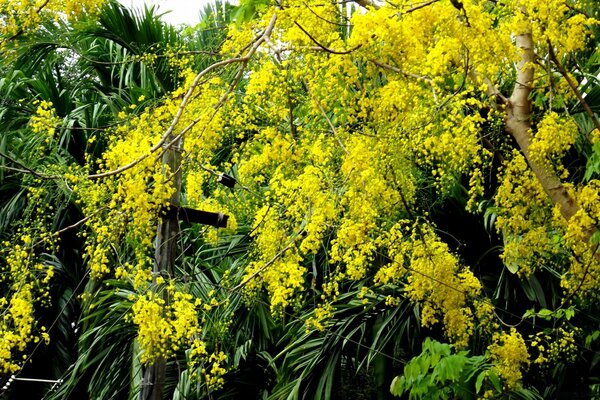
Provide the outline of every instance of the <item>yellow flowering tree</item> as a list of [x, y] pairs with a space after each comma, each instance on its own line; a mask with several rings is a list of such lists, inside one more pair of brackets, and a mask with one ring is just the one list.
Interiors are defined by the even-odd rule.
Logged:
[[[598, 220], [600, 213], [598, 170], [594, 168], [600, 134], [595, 97], [586, 82], [597, 81], [597, 5], [583, 0], [365, 1], [242, 1], [209, 63], [204, 52], [185, 49], [196, 38], [193, 29], [179, 44], [149, 46], [138, 54], [118, 41], [104, 47], [114, 55], [109, 75], [144, 77], [151, 73], [171, 77], [146, 86], [134, 79], [105, 97], [128, 90], [118, 101], [104, 101], [111, 122], [88, 137], [80, 159], [32, 165], [36, 157], [60, 154], [62, 134], [72, 129], [65, 112], [41, 96], [29, 114], [27, 130], [35, 140], [35, 150], [4, 156], [9, 172], [27, 177], [28, 205], [44, 204], [44, 215], [52, 216], [52, 207], [34, 185], [49, 180], [66, 189], [82, 218], [64, 229], [79, 229], [82, 256], [89, 279], [82, 300], [82, 318], [94, 316], [94, 308], [106, 303], [104, 284], [122, 297], [111, 304], [130, 304], [122, 319], [113, 320], [134, 332], [133, 359], [138, 369], [131, 389], [158, 399], [165, 393], [202, 397], [235, 389], [232, 380], [253, 356], [270, 366], [264, 372], [277, 382], [260, 390], [273, 398], [332, 396], [335, 384], [343, 381], [339, 372], [375, 365], [380, 393], [409, 357], [419, 355], [420, 337], [433, 336], [452, 344], [442, 347], [448, 360], [475, 360], [478, 373], [448, 374], [467, 388], [463, 396], [531, 395], [596, 353], [598, 333], [585, 337], [582, 330], [593, 330], [600, 279]], [[52, 278], [52, 270], [35, 273], [41, 251], [55, 253], [68, 244], [56, 242], [56, 227], [41, 218], [37, 226], [19, 225], [4, 257], [7, 286], [0, 303], [6, 309], [0, 345], [0, 373], [20, 371], [16, 356], [28, 353], [28, 344], [48, 335], [34, 335], [34, 297]], [[43, 12], [22, 1], [2, 16], [10, 23], [1, 35], [19, 44], [20, 33], [34, 29]], [[186, 364], [175, 389], [162, 388], [171, 360]], [[199, 210], [212, 213], [221, 229], [199, 226], [190, 216]], [[551, 371], [550, 361], [559, 362], [563, 369]], [[264, 337], [254, 338], [260, 324]]]
[[49, 0], [3, 0], [0, 4], [0, 51], [4, 52], [13, 45], [19, 36], [26, 35], [37, 30], [43, 24], [50, 19], [56, 20], [66, 18], [76, 21], [86, 15], [98, 13], [105, 1], [88, 1], [90, 0], [77, 1], [69, 0], [65, 1]]

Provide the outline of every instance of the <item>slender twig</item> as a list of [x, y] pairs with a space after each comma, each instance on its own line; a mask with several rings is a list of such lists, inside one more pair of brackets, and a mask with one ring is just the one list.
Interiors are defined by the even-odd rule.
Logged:
[[72, 229], [76, 228], [80, 226], [89, 220], [94, 216], [100, 212], [100, 211], [105, 209], [106, 208], [101, 208], [101, 209], [89, 215], [74, 223], [55, 232], [55, 234], [60, 234]]
[[356, 46], [351, 49], [343, 51], [331, 49], [331, 48], [325, 46], [319, 42], [306, 30], [296, 21], [293, 23], [304, 33], [308, 36], [310, 40], [323, 50], [329, 53], [339, 55], [344, 55], [349, 54], [357, 50], [361, 47], [362, 47], [362, 43]]
[[304, 84], [309, 94], [316, 104], [321, 113], [327, 122], [331, 130], [334, 137], [338, 143], [345, 153], [346, 155], [350, 154], [338, 136], [337, 131], [334, 125], [317, 98], [313, 93], [308, 84], [305, 81]]
[[303, 231], [303, 229], [287, 246], [282, 249], [271, 259], [260, 268], [254, 272], [249, 276], [237, 285], [229, 290], [232, 292], [235, 292], [243, 287], [247, 284], [253, 279], [263, 272], [288, 251], [292, 247], [294, 246], [298, 238]]
[[353, 0], [353, 2], [354, 2], [365, 8], [371, 7], [375, 9], [379, 9], [379, 5], [377, 5], [374, 1], [370, 0]]
[[380, 67], [403, 75], [408, 78], [412, 78], [424, 81], [432, 85], [432, 79], [429, 77], [420, 75], [405, 71], [399, 68], [379, 61], [375, 59], [369, 59], [369, 61], [376, 65]]
[[28, 173], [36, 177], [43, 179], [60, 179], [60, 176], [43, 174], [36, 171], [28, 167], [19, 161], [5, 153], [0, 150], [0, 157], [6, 158], [6, 159], [19, 166], [21, 168], [14, 168], [6, 166], [0, 166], [6, 169], [24, 173]]
[[403, 13], [410, 13], [425, 7], [430, 5], [439, 1], [440, 0], [432, 0], [428, 1], [410, 8], [404, 11]]
[[19, 168], [16, 168], [4, 165], [0, 165], [0, 168], [10, 171], [24, 173], [32, 173], [28, 170], [23, 169]]
[[[21, 35], [25, 32], [23, 28], [20, 28], [16, 33], [9, 37], [4, 39], [0, 40], [0, 46], [5, 43], [6, 43], [15, 39]], [[46, 6], [49, 2], [49, 0], [45, 0], [43, 4], [40, 5], [36, 11], [36, 14], [39, 14]]]
[[[345, 24], [333, 21], [331, 21], [323, 17], [314, 11], [308, 4], [304, 3], [308, 10], [319, 19], [320, 19], [327, 23], [338, 26], [343, 27], [353, 27], [353, 25], [351, 24]], [[344, 18], [346, 17], [341, 17]]]
[[547, 40], [549, 55], [551, 61], [558, 69], [560, 73], [565, 79], [580, 103], [592, 121], [596, 129], [600, 132], [600, 123], [596, 117], [594, 113], [588, 104], [585, 100], [582, 94], [579, 90], [577, 86], [564, 67], [558, 60], [555, 53], [551, 41]]
[[579, 9], [570, 4], [568, 3], [570, 2], [565, 1], [564, 4], [566, 7], [573, 11], [577, 13], [579, 13], [587, 17], [588, 18], [594, 18], [594, 17], [584, 10]]

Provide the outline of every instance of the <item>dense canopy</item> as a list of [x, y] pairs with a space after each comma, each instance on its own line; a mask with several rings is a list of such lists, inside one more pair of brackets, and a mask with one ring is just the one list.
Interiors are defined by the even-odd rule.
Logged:
[[591, 0], [431, 0], [427, 1], [243, 0], [236, 7], [218, 2], [206, 8], [196, 27], [165, 25], [152, 9], [131, 12], [114, 2], [0, 0], [0, 234], [4, 244], [0, 259], [0, 396], [19, 398], [24, 392], [42, 398], [306, 398], [547, 398], [600, 395], [597, 364], [599, 359], [600, 219], [600, 69], [598, 4]]

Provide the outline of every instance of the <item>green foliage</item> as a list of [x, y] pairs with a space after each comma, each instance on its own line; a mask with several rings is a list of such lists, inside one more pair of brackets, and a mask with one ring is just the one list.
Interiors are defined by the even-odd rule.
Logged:
[[232, 19], [239, 25], [245, 22], [249, 21], [255, 17], [257, 13], [266, 10], [271, 3], [271, 0], [241, 0], [238, 5], [234, 10], [232, 14]]
[[[0, 61], [0, 151], [7, 156], [0, 157], [0, 238], [13, 239], [20, 229], [36, 219], [37, 205], [28, 199], [28, 187], [44, 187], [40, 202], [54, 209], [50, 223], [52, 230], [64, 232], [53, 256], [41, 254], [43, 268], [53, 266], [56, 273], [52, 289], [53, 307], [38, 312], [52, 323], [52, 344], [43, 356], [54, 361], [39, 367], [40, 376], [65, 380], [48, 398], [138, 398], [143, 367], [134, 325], [123, 317], [130, 313], [136, 293], [128, 283], [110, 278], [101, 282], [88, 279], [81, 234], [87, 234], [80, 208], [69, 185], [61, 180], [35, 180], [30, 172], [63, 173], [71, 166], [88, 164], [95, 169], [111, 140], [111, 129], [124, 109], [130, 118], [165, 101], [165, 97], [181, 83], [179, 72], [186, 67], [199, 72], [222, 58], [220, 51], [232, 20], [240, 28], [279, 1], [242, 0], [237, 8], [220, 2], [204, 9], [202, 21], [196, 27], [176, 28], [162, 23], [153, 8], [130, 12], [112, 1], [97, 20], [87, 20], [76, 26], [61, 20], [48, 22], [21, 42], [12, 62]], [[420, 309], [406, 292], [409, 260], [399, 254], [393, 284], [375, 285], [374, 271], [392, 258], [378, 247], [364, 260], [366, 276], [359, 282], [342, 282], [320, 331], [306, 323], [315, 317], [315, 306], [326, 298], [322, 283], [344, 267], [329, 262], [328, 255], [339, 221], [322, 221], [324, 234], [318, 249], [302, 258], [299, 267], [306, 270], [297, 299], [274, 314], [262, 286], [243, 293], [248, 264], [258, 252], [254, 211], [239, 210], [237, 232], [218, 235], [218, 243], [206, 241], [205, 228], [182, 223], [177, 245], [180, 251], [172, 278], [174, 285], [207, 304], [216, 298], [219, 305], [198, 311], [202, 326], [201, 340], [211, 349], [228, 355], [224, 386], [212, 392], [204, 379], [185, 367], [191, 351], [181, 348], [168, 363], [164, 397], [181, 400], [257, 398], [292, 399], [382, 398], [391, 394], [415, 399], [474, 399], [491, 390], [496, 397], [538, 399], [535, 390], [519, 387], [508, 393], [484, 349], [490, 339], [477, 323], [467, 351], [439, 341], [445, 334], [435, 326], [421, 324]], [[570, 371], [585, 371], [587, 378], [597, 374], [598, 309], [569, 293], [569, 304], [560, 303], [566, 297], [560, 282], [568, 262], [558, 255], [530, 276], [520, 276], [522, 260], [502, 262], [503, 232], [495, 232], [503, 210], [493, 203], [501, 168], [511, 144], [501, 123], [484, 121], [475, 136], [491, 156], [483, 165], [479, 213], [468, 214], [468, 176], [453, 172], [450, 187], [440, 194], [430, 170], [444, 161], [410, 167], [418, 186], [413, 204], [398, 200], [389, 216], [373, 215], [376, 224], [392, 223], [401, 217], [428, 224], [464, 268], [482, 281], [482, 288], [467, 300], [484, 300], [495, 307], [493, 317], [519, 325], [524, 336], [560, 322], [590, 328], [577, 365], [561, 360], [551, 374], [533, 365], [530, 380], [538, 387], [548, 386], [548, 398], [556, 394]], [[323, 92], [330, 92], [328, 76], [310, 88], [292, 64], [320, 59], [310, 52], [294, 60], [285, 48], [277, 53], [268, 54], [245, 71], [236, 64], [208, 77], [222, 82], [235, 106], [243, 106], [250, 75], [260, 73], [261, 63], [278, 59], [267, 77], [286, 87], [287, 103], [276, 128], [290, 137], [273, 153], [302, 146], [296, 135], [325, 130], [325, 139], [333, 136], [346, 153], [359, 153], [346, 145], [356, 139], [397, 134], [394, 130], [421, 131], [425, 121], [414, 120], [407, 127], [390, 117], [388, 128], [369, 122], [373, 113], [397, 113], [399, 108], [417, 108], [407, 97], [385, 110], [371, 105], [349, 124], [355, 101], [377, 99], [392, 82], [401, 88], [410, 72], [400, 71], [400, 65], [388, 65], [370, 76], [375, 66], [368, 53], [348, 60], [360, 78], [346, 90], [352, 95], [320, 101]], [[539, 89], [530, 96], [537, 111], [569, 109], [583, 136], [567, 156], [586, 182], [600, 176], [600, 143], [589, 144], [594, 125], [579, 103], [565, 103], [565, 98]], [[413, 91], [434, 92], [432, 122], [437, 127], [491, 111], [466, 102], [457, 109], [457, 120], [445, 121], [445, 108], [453, 107], [453, 98], [475, 100], [458, 92], [467, 86], [474, 92], [471, 78], [452, 62], [442, 85], [432, 84], [424, 76], [409, 82]], [[240, 152], [273, 121], [266, 108], [259, 110], [247, 126], [225, 125], [223, 132], [236, 131], [230, 138], [220, 139], [210, 163], [236, 176]], [[27, 125], [35, 110], [33, 100], [52, 101], [59, 120], [56, 143], [42, 158], [36, 150], [41, 142]], [[277, 189], [266, 182], [251, 189], [240, 184], [230, 193], [232, 206], [266, 204], [282, 217], [290, 207], [270, 202]], [[592, 110], [600, 110], [600, 93], [597, 86], [598, 51], [588, 53], [580, 75], [589, 81], [581, 87]], [[344, 204], [344, 180], [374, 159], [356, 160], [346, 178], [330, 170], [320, 181], [340, 180], [330, 203]], [[127, 264], [136, 257], [126, 243], [114, 242], [108, 256], [114, 265]], [[339, 25], [340, 39], [331, 46], [342, 49], [353, 31], [346, 15], [339, 13], [326, 23]], [[199, 188], [209, 198], [216, 185], [216, 177], [209, 177]], [[455, 293], [457, 289], [425, 274], [417, 276]], [[326, 50], [304, 36], [311, 52]], [[512, 74], [499, 84], [503, 90], [514, 84]], [[184, 169], [195, 165], [194, 155], [186, 154]], [[376, 171], [385, 181], [399, 171]], [[313, 210], [313, 203], [300, 228], [306, 229]], [[594, 232], [589, 243], [599, 244], [600, 233]], [[362, 289], [372, 287], [378, 291], [363, 297]], [[591, 394], [599, 395], [599, 384], [591, 384]], [[9, 295], [9, 288], [0, 287], [1, 296]], [[551, 231], [558, 247], [560, 234]], [[256, 152], [271, 145], [267, 139]], [[422, 239], [423, 233], [417, 230], [413, 238]], [[347, 54], [364, 49], [362, 43]], [[465, 68], [472, 62], [467, 52]], [[396, 241], [408, 240], [400, 234]]]
[[72, 329], [79, 333], [77, 346], [78, 353], [76, 358], [69, 368], [62, 376], [63, 382], [48, 398], [55, 399], [73, 398], [84, 393], [93, 393], [98, 399], [107, 399], [113, 396], [123, 398], [126, 393], [135, 388], [141, 378], [139, 365], [132, 369], [136, 330], [129, 324], [123, 324], [124, 318], [130, 310], [132, 305], [129, 299], [134, 292], [118, 280], [106, 282], [105, 289], [88, 287], [86, 293], [95, 292], [95, 296], [84, 302], [85, 317], [80, 321], [74, 322]]
[[426, 338], [423, 342], [421, 354], [409, 361], [404, 368], [404, 374], [393, 379], [390, 389], [391, 393], [397, 397], [407, 393], [410, 399], [449, 399], [453, 398], [472, 399], [481, 391], [484, 380], [487, 376], [495, 389], [500, 392], [501, 388], [498, 378], [489, 368], [488, 359], [484, 356], [470, 356], [468, 351], [453, 352], [452, 345]]
[[597, 178], [600, 174], [600, 140], [593, 145], [592, 152], [587, 161], [587, 164], [584, 177], [585, 180], [589, 180], [593, 178]]

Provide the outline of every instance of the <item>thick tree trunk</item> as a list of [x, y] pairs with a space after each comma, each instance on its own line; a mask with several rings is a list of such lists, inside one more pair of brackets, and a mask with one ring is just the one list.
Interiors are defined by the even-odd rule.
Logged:
[[512, 94], [507, 102], [506, 129], [517, 142], [527, 161], [537, 178], [552, 201], [560, 206], [561, 215], [568, 221], [580, 208], [570, 195], [554, 171], [537, 163], [530, 157], [529, 148], [531, 141], [531, 118], [532, 102], [529, 97], [532, 89], [534, 71], [532, 65], [535, 60], [534, 47], [531, 31], [517, 36], [516, 41], [517, 48], [523, 53], [517, 68], [517, 80]]
[[[156, 277], [161, 276], [168, 278], [173, 276], [174, 266], [177, 255], [177, 247], [179, 231], [178, 219], [168, 218], [163, 218], [158, 227], [156, 242], [155, 261], [153, 272], [153, 290], [157, 292]], [[162, 400], [166, 373], [166, 359], [160, 358], [153, 363], [145, 366], [139, 400]], [[170, 174], [170, 178], [175, 190], [170, 200], [170, 205], [179, 206], [182, 176], [181, 169], [181, 152], [182, 140], [180, 139], [171, 147], [166, 149], [162, 160], [166, 175]], [[168, 295], [164, 292], [165, 305], [169, 304]], [[170, 137], [165, 143], [171, 143], [174, 137]]]

